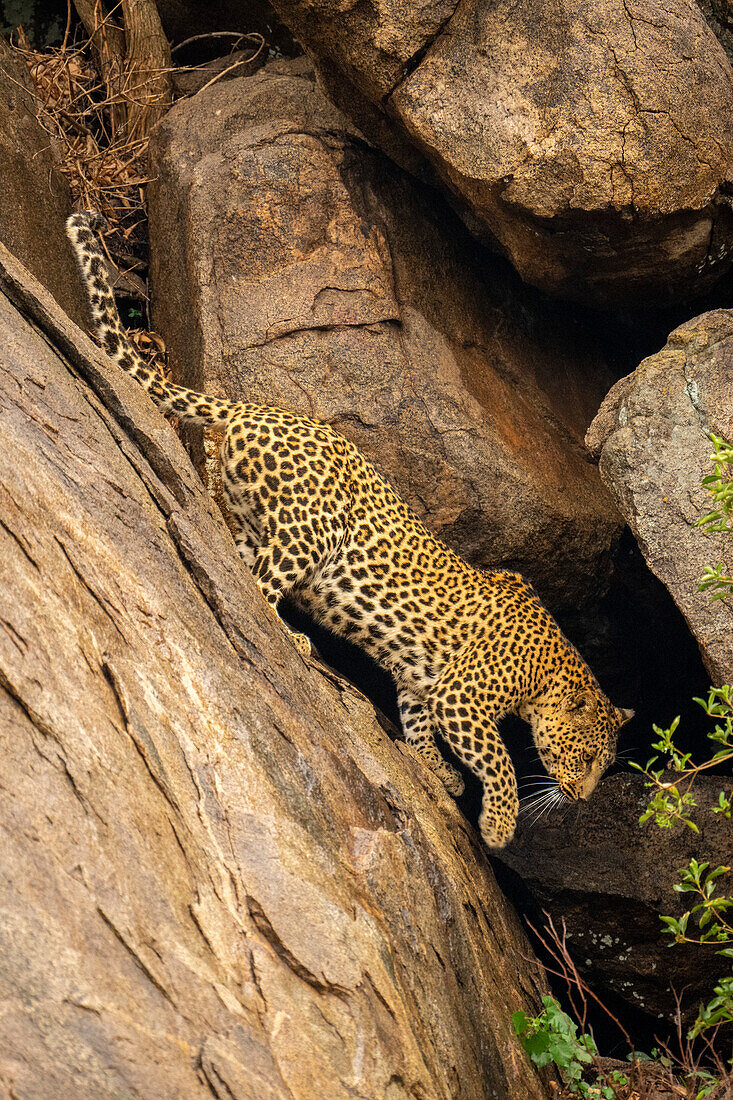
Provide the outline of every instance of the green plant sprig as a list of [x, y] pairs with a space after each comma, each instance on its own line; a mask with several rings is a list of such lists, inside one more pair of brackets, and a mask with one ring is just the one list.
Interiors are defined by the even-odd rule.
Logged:
[[[725, 533], [733, 531], [733, 446], [711, 432], [710, 437], [715, 449], [710, 457], [715, 471], [702, 479], [702, 484], [712, 497], [714, 507], [697, 521], [697, 525], [709, 532]], [[733, 577], [723, 561], [714, 566], [706, 566], [697, 591], [709, 591], [712, 601], [728, 597], [733, 594]]]
[[[652, 747], [668, 758], [665, 767], [657, 767], [660, 757], [652, 757], [644, 767], [632, 765], [645, 776], [645, 787], [652, 792], [647, 807], [639, 819], [642, 824], [652, 819], [659, 827], [672, 828], [677, 821], [699, 834], [699, 828], [691, 815], [697, 807], [692, 788], [697, 775], [707, 769], [733, 759], [733, 687], [726, 685], [718, 688], [711, 687], [706, 700], [695, 699], [716, 724], [707, 737], [717, 748], [709, 759], [700, 764], [694, 764], [691, 755], [678, 749], [673, 740], [680, 720], [675, 719], [666, 731], [654, 726], [658, 739]], [[718, 954], [733, 960], [733, 893], [718, 893], [720, 881], [732, 869], [724, 864], [712, 868], [709, 861], [691, 859], [687, 867], [679, 870], [678, 881], [673, 887], [679, 894], [690, 894], [694, 903], [679, 917], [660, 915], [665, 931], [674, 938], [671, 942], [713, 946]], [[721, 978], [713, 991], [714, 997], [701, 1007], [690, 1033], [690, 1039], [723, 1023], [733, 1023], [733, 975]], [[733, 816], [733, 788], [729, 793], [722, 789], [711, 811], [729, 819]]]
[[[651, 757], [643, 767], [631, 761], [631, 766], [645, 776], [645, 787], [653, 792], [647, 807], [639, 819], [642, 824], [651, 819], [661, 828], [670, 828], [678, 821], [699, 834], [699, 828], [691, 816], [697, 805], [691, 788], [700, 773], [712, 767], [718, 767], [733, 758], [733, 688], [729, 685], [710, 688], [707, 699], [694, 699], [716, 723], [707, 738], [718, 747], [710, 758], [699, 764], [693, 764], [691, 754], [680, 751], [675, 744], [674, 737], [680, 720], [678, 715], [667, 729], [652, 726], [658, 739], [651, 747], [669, 758], [663, 767], [655, 767], [659, 762], [659, 756]], [[731, 818], [733, 791], [730, 796], [721, 790], [718, 803], [712, 811]]]
[[[687, 867], [679, 870], [679, 880], [673, 887], [677, 893], [691, 893], [700, 899], [679, 918], [661, 916], [666, 931], [674, 935], [675, 942], [701, 944], [733, 943], [733, 923], [725, 914], [733, 908], [733, 897], [716, 894], [717, 880], [730, 872], [731, 867], [722, 865], [712, 869], [707, 861], [700, 863], [693, 857]], [[699, 935], [688, 935], [688, 924], [691, 920], [698, 925]], [[722, 955], [733, 959], [733, 949], [726, 948], [718, 952]]]
[[577, 1026], [561, 1008], [555, 998], [545, 994], [542, 998], [543, 1010], [539, 1016], [531, 1018], [523, 1011], [515, 1012], [512, 1017], [514, 1029], [534, 1064], [541, 1067], [552, 1063], [558, 1068], [565, 1084], [573, 1094], [591, 1100], [595, 1097], [601, 1097], [605, 1100], [614, 1100], [617, 1094], [614, 1085], [626, 1085], [628, 1081], [625, 1075], [616, 1070], [610, 1076], [598, 1074], [595, 1084], [590, 1084], [583, 1079], [583, 1075], [598, 1056], [596, 1045], [590, 1034], [577, 1034]]

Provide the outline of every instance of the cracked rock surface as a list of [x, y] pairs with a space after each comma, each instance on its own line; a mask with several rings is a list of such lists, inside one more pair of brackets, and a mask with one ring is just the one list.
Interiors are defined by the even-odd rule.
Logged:
[[[658, 305], [703, 290], [730, 266], [733, 229], [729, 198], [733, 181], [733, 79], [726, 54], [693, 0], [587, 0], [556, 3], [472, 0], [417, 5], [385, 2], [345, 5], [335, 0], [275, 0], [275, 7], [318, 61], [347, 110], [350, 97], [343, 82], [393, 121], [399, 133], [424, 155], [475, 233], [499, 246], [528, 283], [571, 299], [639, 305], [639, 294], [652, 295]], [[355, 94], [356, 115], [364, 115]]]
[[711, 601], [709, 593], [696, 591], [705, 567], [722, 561], [733, 566], [733, 535], [725, 532], [708, 532], [695, 525], [711, 508], [711, 499], [700, 481], [712, 472], [710, 432], [733, 440], [733, 311], [717, 309], [692, 320], [672, 331], [663, 350], [643, 361], [635, 372], [613, 385], [587, 435], [588, 448], [599, 460], [600, 472], [634, 534], [649, 567], [666, 586], [685, 617], [697, 641], [707, 668], [715, 684], [731, 683], [733, 676], [733, 608], [730, 600]]
[[604, 589], [609, 552], [620, 529], [619, 518], [583, 446], [584, 431], [614, 378], [596, 336], [521, 285], [508, 266], [478, 247], [443, 200], [375, 150], [315, 86], [308, 64], [301, 60], [267, 67], [253, 77], [234, 81], [175, 106], [157, 130], [151, 152], [157, 183], [149, 190], [154, 326], [164, 335], [174, 375], [185, 384], [242, 400], [278, 405], [325, 420], [357, 444], [390, 480], [430, 528], [476, 565], [519, 567], [554, 605], [577, 605]]
[[0, 1093], [31, 1100], [53, 1097], [263, 1100], [333, 1098], [542, 1100], [546, 1093], [511, 1029], [511, 1011], [536, 1008], [543, 988], [538, 966], [473, 834], [437, 780], [388, 738], [363, 696], [301, 658], [266, 606], [172, 430], [139, 387], [98, 352], [32, 277], [0, 245], [0, 405], [0, 823], [3, 851], [0, 884]]

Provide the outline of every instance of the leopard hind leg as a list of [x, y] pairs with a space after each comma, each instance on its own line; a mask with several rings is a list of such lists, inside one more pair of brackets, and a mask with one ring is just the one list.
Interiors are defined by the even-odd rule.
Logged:
[[444, 759], [436, 743], [432, 718], [426, 705], [415, 695], [407, 689], [401, 688], [398, 694], [398, 704], [403, 730], [407, 743], [419, 754], [422, 761], [442, 782], [449, 793], [456, 797], [463, 793], [465, 785], [459, 771]]
[[[268, 509], [270, 513], [262, 543], [257, 550], [253, 569], [253, 573], [267, 601], [276, 613], [280, 598], [297, 590], [317, 589], [320, 576], [338, 554], [343, 541], [342, 519], [336, 511], [331, 515], [307, 513], [305, 501], [298, 506], [293, 496], [280, 492], [274, 508]], [[311, 643], [305, 635], [290, 631], [293, 641], [301, 652], [307, 654], [311, 652]], [[294, 515], [297, 510], [298, 521], [280, 518]]]
[[305, 634], [293, 631], [284, 622], [277, 611], [280, 598], [305, 580], [309, 568], [300, 568], [282, 545], [274, 538], [264, 547], [260, 546], [255, 552], [252, 569], [253, 575], [264, 597], [278, 619], [286, 629], [299, 652], [305, 657], [311, 654], [311, 642]]

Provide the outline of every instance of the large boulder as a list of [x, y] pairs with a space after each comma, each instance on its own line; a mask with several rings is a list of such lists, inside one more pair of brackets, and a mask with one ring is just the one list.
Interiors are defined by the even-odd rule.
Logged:
[[303, 60], [269, 66], [254, 76], [211, 89], [174, 107], [155, 133], [151, 147], [150, 227], [154, 325], [165, 337], [174, 377], [198, 389], [289, 408], [326, 420], [358, 445], [392, 482], [432, 530], [478, 566], [509, 565], [526, 573], [553, 604], [577, 605], [606, 586], [609, 554], [621, 523], [581, 443], [585, 430], [613, 376], [595, 340], [572, 318], [521, 285], [508, 267], [479, 248], [440, 197], [398, 169], [366, 140], [320, 92]]
[[710, 948], [675, 944], [663, 930], [660, 914], [681, 916], [690, 895], [674, 893], [679, 871], [692, 859], [726, 861], [731, 848], [730, 821], [713, 813], [723, 781], [717, 776], [701, 776], [694, 785], [700, 834], [678, 824], [673, 830], [638, 824], [650, 796], [640, 775], [617, 774], [601, 782], [590, 803], [580, 804], [569, 813], [560, 810], [533, 825], [521, 820], [515, 838], [498, 857], [521, 877], [523, 889], [529, 891], [540, 929], [545, 921], [541, 911], [546, 909], [560, 933], [565, 922], [568, 949], [577, 967], [597, 992], [610, 992], [634, 1008], [673, 1021], [677, 1006], [673, 991], [681, 995], [685, 1020], [696, 1014], [700, 1002], [710, 1000], [713, 984], [726, 971], [725, 961]]
[[48, 289], [67, 313], [80, 325], [88, 317], [85, 296], [79, 282], [64, 230], [65, 219], [72, 211], [72, 198], [69, 183], [61, 171], [61, 161], [53, 136], [38, 121], [39, 108], [25, 64], [12, 51], [0, 35], [0, 241], [19, 258]]
[[522, 1007], [534, 1012], [545, 986], [516, 917], [498, 890], [478, 840], [438, 781], [384, 733], [364, 697], [301, 658], [266, 606], [172, 430], [139, 387], [114, 366], [68, 321], [36, 281], [0, 245], [0, 384], [4, 426], [0, 441], [0, 811], [3, 853], [0, 881], [0, 1093], [32, 1100], [123, 1097], [338, 1100], [354, 1096], [542, 1100], [545, 1090], [512, 1030], [511, 1013]]
[[709, 532], [695, 525], [711, 508], [711, 500], [701, 480], [712, 472], [710, 432], [733, 441], [733, 311], [717, 310], [703, 315], [675, 329], [661, 351], [643, 361], [636, 371], [613, 386], [586, 436], [589, 449], [600, 461], [601, 475], [637, 539], [649, 567], [667, 587], [697, 639], [704, 662], [715, 684], [733, 683], [733, 607], [730, 600], [711, 600], [710, 593], [697, 591], [705, 566], [724, 562], [733, 567], [733, 533]]
[[[562, 0], [552, 6], [536, 0], [517, 6], [512, 0], [426, 0], [421, 4], [385, 2], [345, 5], [338, 0], [274, 0], [274, 6], [328, 73], [334, 69], [364, 99], [386, 114], [432, 165], [479, 235], [498, 244], [527, 282], [572, 299], [648, 306], [701, 291], [729, 267], [733, 226], [729, 201], [733, 162], [733, 81], [727, 57], [693, 0], [674, 0], [662, 6], [647, 0]], [[342, 88], [338, 98], [346, 105], [350, 97]]]

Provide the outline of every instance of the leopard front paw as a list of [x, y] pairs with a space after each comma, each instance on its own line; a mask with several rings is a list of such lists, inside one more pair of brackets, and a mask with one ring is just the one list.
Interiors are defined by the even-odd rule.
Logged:
[[487, 847], [492, 850], [498, 850], [503, 848], [513, 839], [516, 822], [516, 815], [504, 814], [493, 809], [484, 808], [479, 818], [479, 827], [482, 838]]
[[298, 651], [303, 657], [310, 657], [312, 650], [310, 639], [304, 634], [290, 631], [290, 637]]

